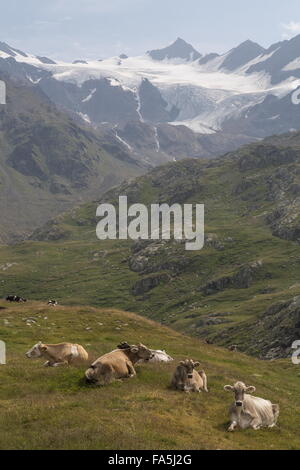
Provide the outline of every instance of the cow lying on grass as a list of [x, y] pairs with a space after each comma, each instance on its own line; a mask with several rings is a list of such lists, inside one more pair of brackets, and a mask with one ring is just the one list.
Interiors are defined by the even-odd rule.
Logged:
[[[173, 361], [173, 358], [167, 354], [165, 350], [155, 350], [151, 349], [152, 355], [151, 359], [148, 361], [151, 363], [168, 363]], [[146, 362], [143, 360], [139, 361], [142, 362]]]
[[172, 388], [179, 390], [184, 391], [188, 393], [192, 391], [193, 392], [199, 392], [203, 391], [208, 392], [207, 385], [207, 378], [204, 371], [197, 372], [195, 369], [201, 364], [199, 362], [195, 362], [192, 360], [186, 360], [180, 362], [174, 373], [171, 384]]
[[149, 361], [152, 356], [151, 350], [141, 344], [131, 346], [127, 343], [122, 343], [117, 349], [98, 358], [85, 373], [86, 382], [90, 384], [107, 384], [111, 382], [115, 379], [121, 379], [134, 377], [136, 373], [134, 366], [138, 361], [142, 360]]
[[230, 407], [229, 411], [231, 423], [227, 431], [233, 432], [238, 427], [242, 429], [252, 428], [252, 429], [257, 430], [263, 427], [267, 427], [271, 428], [276, 426], [279, 414], [279, 405], [273, 404], [268, 400], [249, 395], [248, 393], [254, 393], [256, 389], [254, 386], [247, 386], [242, 382], [237, 382], [234, 386], [227, 385], [223, 388], [227, 391], [233, 392], [235, 396], [235, 402]]
[[19, 296], [13, 295], [9, 295], [6, 297], [6, 301], [13, 302], [22, 303], [27, 302], [27, 299], [23, 298]]
[[62, 365], [79, 365], [88, 362], [88, 354], [82, 346], [78, 344], [65, 343], [57, 344], [44, 344], [41, 342], [39, 342], [30, 349], [26, 354], [27, 358], [32, 359], [39, 358], [43, 358], [47, 359], [45, 366], [56, 367]]

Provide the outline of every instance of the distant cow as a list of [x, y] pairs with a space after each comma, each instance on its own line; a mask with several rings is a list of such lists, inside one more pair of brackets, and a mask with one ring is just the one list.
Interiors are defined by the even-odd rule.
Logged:
[[232, 345], [227, 349], [232, 352], [237, 352], [238, 350], [238, 345]]
[[180, 362], [174, 373], [172, 380], [171, 386], [176, 389], [189, 393], [190, 391], [195, 392], [199, 392], [203, 391], [208, 392], [207, 385], [207, 379], [206, 375], [204, 371], [197, 372], [195, 369], [200, 366], [200, 362], [195, 362], [192, 360], [186, 360]]
[[228, 385], [224, 387], [225, 391], [233, 392], [235, 396], [235, 400], [230, 407], [229, 413], [231, 422], [228, 431], [233, 432], [238, 427], [241, 429], [251, 428], [257, 430], [263, 427], [267, 427], [271, 428], [275, 426], [277, 422], [279, 414], [279, 405], [270, 403], [271, 401], [250, 395], [247, 393], [254, 393], [256, 389], [254, 386], [247, 386], [242, 382], [237, 382], [234, 386]]
[[6, 301], [13, 302], [21, 303], [23, 302], [27, 302], [27, 299], [14, 295], [10, 295], [6, 297]]
[[58, 304], [59, 303], [55, 300], [49, 300], [48, 302], [48, 306], [56, 307]]
[[43, 358], [47, 359], [45, 366], [56, 367], [62, 365], [79, 365], [88, 361], [88, 354], [82, 346], [78, 344], [67, 343], [53, 344], [44, 344], [41, 342], [39, 342], [30, 349], [26, 354], [27, 358], [32, 359], [39, 358]]
[[152, 357], [152, 351], [142, 344], [134, 345], [130, 345], [127, 343], [122, 343], [117, 349], [98, 358], [85, 373], [86, 382], [90, 384], [107, 384], [116, 379], [121, 379], [134, 377], [136, 373], [134, 366], [139, 360], [150, 360]]

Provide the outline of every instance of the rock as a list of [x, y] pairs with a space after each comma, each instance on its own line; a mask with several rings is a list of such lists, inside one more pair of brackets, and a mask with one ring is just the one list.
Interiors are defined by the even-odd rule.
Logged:
[[170, 278], [170, 277], [167, 273], [163, 273], [161, 274], [151, 275], [136, 282], [133, 287], [132, 290], [133, 295], [138, 296], [136, 295], [141, 295], [153, 289], [159, 285], [163, 282], [167, 282]]
[[242, 289], [250, 287], [253, 281], [256, 277], [259, 271], [262, 267], [262, 261], [256, 261], [256, 262], [242, 266], [234, 275], [221, 278], [210, 282], [200, 289], [205, 295], [211, 295], [224, 290], [228, 288], [240, 288]]
[[[240, 325], [230, 329], [230, 336], [233, 337], [238, 333], [239, 335], [243, 334], [243, 351], [258, 356], [262, 359], [271, 360], [290, 357], [293, 351], [292, 346], [294, 342], [300, 339], [300, 296], [272, 304], [266, 311], [262, 313], [254, 323], [245, 325], [248, 335], [244, 335]], [[227, 340], [223, 332], [218, 338], [217, 334], [215, 339], [219, 340], [222, 335], [222, 340]]]

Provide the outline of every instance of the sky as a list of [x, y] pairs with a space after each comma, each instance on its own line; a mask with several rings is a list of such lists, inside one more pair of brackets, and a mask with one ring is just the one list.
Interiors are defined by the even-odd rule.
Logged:
[[93, 59], [100, 59], [125, 53], [129, 55], [140, 55], [148, 50], [163, 47], [173, 42], [177, 37], [181, 37], [191, 44], [202, 53], [216, 52], [220, 53], [225, 52], [248, 38], [266, 47], [280, 40], [290, 38], [300, 33], [300, 7], [299, 0], [225, 0], [48, 0], [0, 0], [0, 40], [20, 49], [38, 55], [45, 55], [58, 60]]

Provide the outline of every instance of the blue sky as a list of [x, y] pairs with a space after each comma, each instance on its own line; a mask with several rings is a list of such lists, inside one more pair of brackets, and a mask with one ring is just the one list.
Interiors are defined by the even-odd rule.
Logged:
[[202, 53], [213, 52], [224, 52], [247, 39], [251, 39], [266, 47], [284, 38], [288, 38], [300, 33], [300, 7], [299, 0], [225, 0], [48, 0], [0, 0], [0, 41], [4, 41], [15, 47], [40, 55], [47, 55], [57, 59], [69, 60], [82, 58], [99, 59], [124, 52], [130, 55], [139, 55], [150, 49], [160, 47], [169, 44], [179, 36], [191, 43]]

